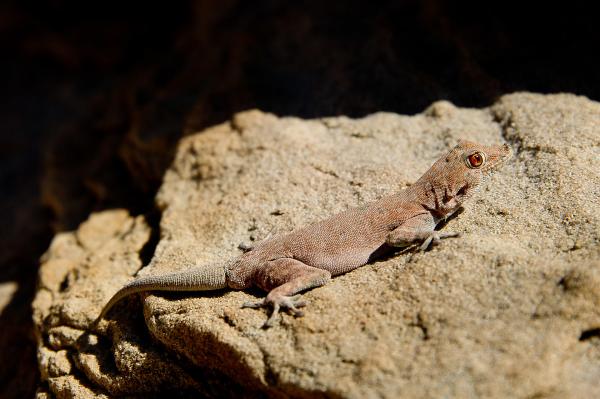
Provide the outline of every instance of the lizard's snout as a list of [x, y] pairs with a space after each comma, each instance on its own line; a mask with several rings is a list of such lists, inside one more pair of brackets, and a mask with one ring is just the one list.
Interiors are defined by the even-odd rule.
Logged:
[[492, 152], [491, 153], [496, 155], [496, 159], [500, 160], [498, 161], [504, 162], [511, 158], [513, 154], [513, 151], [511, 147], [507, 144], [503, 144], [500, 146], [496, 146]]

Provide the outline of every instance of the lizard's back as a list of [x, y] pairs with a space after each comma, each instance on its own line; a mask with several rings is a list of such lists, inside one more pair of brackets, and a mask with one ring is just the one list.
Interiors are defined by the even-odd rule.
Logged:
[[[261, 261], [272, 260], [279, 258], [293, 258], [311, 266], [330, 271], [334, 275], [341, 274], [365, 264], [372, 259], [372, 255], [384, 245], [389, 232], [410, 217], [424, 210], [405, 198], [410, 194], [407, 189], [397, 194], [386, 197], [362, 207], [352, 208], [321, 221], [309, 225], [284, 235], [277, 236], [260, 243], [247, 255]], [[262, 254], [268, 254], [268, 259], [262, 259]]]

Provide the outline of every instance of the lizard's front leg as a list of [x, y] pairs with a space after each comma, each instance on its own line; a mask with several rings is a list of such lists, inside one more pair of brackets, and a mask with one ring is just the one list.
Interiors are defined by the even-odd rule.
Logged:
[[265, 262], [265, 266], [258, 270], [256, 274], [256, 284], [261, 288], [268, 292], [266, 299], [256, 302], [245, 303], [242, 307], [249, 307], [253, 308], [264, 307], [272, 307], [272, 313], [264, 325], [265, 328], [273, 326], [280, 309], [284, 309], [291, 312], [296, 316], [301, 316], [304, 314], [297, 308], [305, 306], [306, 303], [300, 299], [300, 295], [294, 295], [299, 292], [326, 284], [331, 278], [331, 273], [326, 270], [313, 267], [291, 258], [282, 258]]
[[425, 250], [432, 244], [437, 245], [442, 238], [455, 237], [460, 233], [448, 232], [440, 232], [435, 230], [436, 225], [433, 216], [429, 213], [424, 213], [409, 219], [404, 222], [394, 230], [390, 232], [386, 240], [386, 244], [396, 247], [405, 247], [413, 244], [416, 242], [422, 241], [420, 248], [421, 251]]

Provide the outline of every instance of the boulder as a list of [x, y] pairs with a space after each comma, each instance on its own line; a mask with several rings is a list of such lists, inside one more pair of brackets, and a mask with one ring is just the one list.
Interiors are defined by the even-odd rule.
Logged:
[[[486, 109], [461, 109], [446, 101], [436, 102], [421, 114], [408, 116], [380, 112], [360, 119], [332, 117], [309, 120], [277, 116], [256, 110], [236, 114], [230, 121], [182, 138], [155, 201], [162, 215], [156, 243], [144, 218], [116, 209], [94, 214], [75, 231], [57, 234], [42, 261], [39, 290], [33, 305], [38, 335], [38, 361], [45, 387], [38, 393], [82, 397], [175, 392], [199, 396], [350, 397], [515, 397], [572, 398], [600, 396], [600, 214], [596, 206], [600, 201], [600, 103], [570, 94], [547, 95], [517, 93], [504, 96]], [[443, 229], [463, 233], [424, 253], [410, 252], [378, 261], [333, 279], [329, 284], [306, 292], [306, 316], [298, 318], [283, 313], [279, 326], [265, 330], [266, 310], [240, 309], [242, 303], [265, 296], [259, 290], [194, 293], [143, 293], [119, 303], [95, 329], [91, 324], [111, 295], [135, 275], [153, 275], [211, 264], [241, 254], [239, 246], [289, 231], [351, 207], [358, 206], [410, 185], [444, 152], [461, 138], [489, 144], [509, 142], [516, 154]]]

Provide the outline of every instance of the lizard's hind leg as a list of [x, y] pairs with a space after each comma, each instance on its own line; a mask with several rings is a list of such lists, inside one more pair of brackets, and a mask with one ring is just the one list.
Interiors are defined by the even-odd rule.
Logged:
[[245, 303], [242, 307], [258, 308], [261, 307], [271, 307], [273, 311], [263, 327], [266, 328], [273, 326], [281, 309], [291, 312], [295, 316], [302, 316], [303, 312], [297, 308], [305, 306], [306, 302], [300, 299], [300, 295], [295, 295], [299, 292], [326, 284], [331, 278], [331, 273], [326, 270], [313, 267], [291, 258], [282, 258], [269, 261], [256, 273], [256, 284], [269, 293], [262, 301]]

